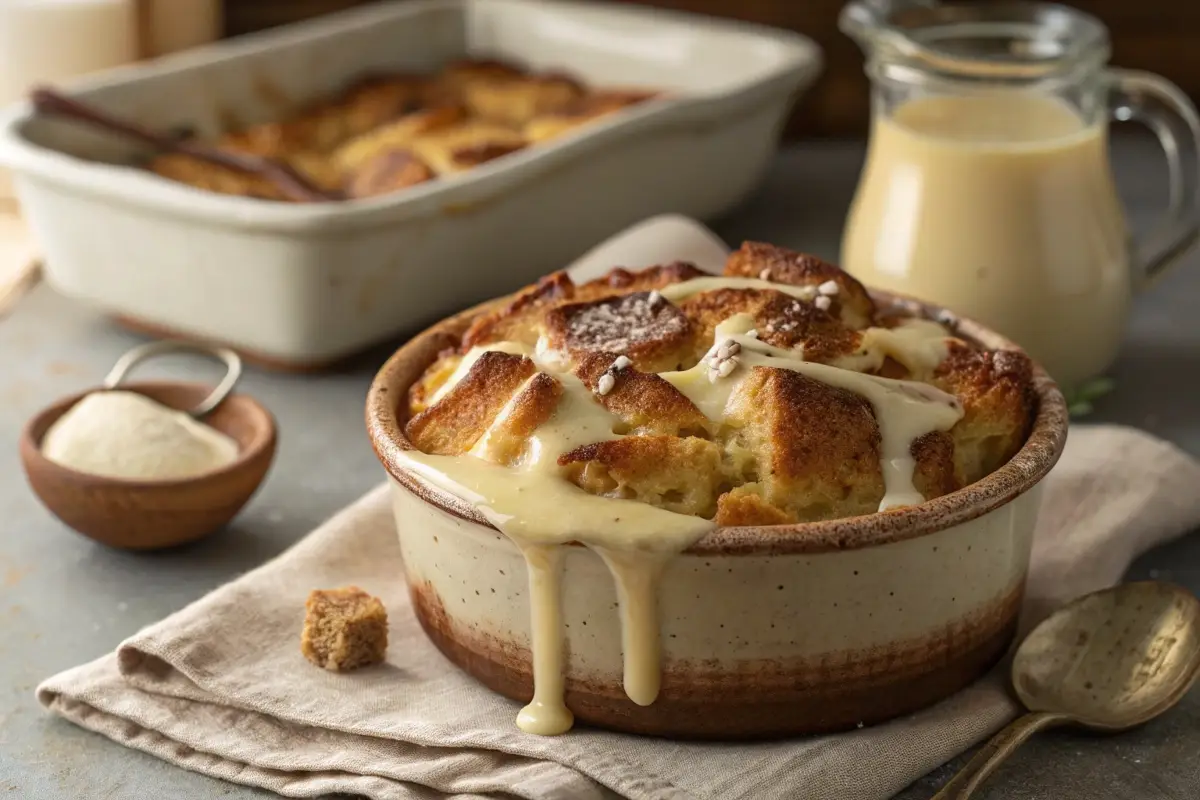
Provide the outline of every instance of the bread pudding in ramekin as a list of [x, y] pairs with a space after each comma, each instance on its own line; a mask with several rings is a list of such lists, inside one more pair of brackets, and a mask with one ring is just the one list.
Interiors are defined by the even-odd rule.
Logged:
[[730, 256], [721, 277], [679, 262], [634, 273], [618, 269], [580, 286], [559, 272], [514, 295], [448, 319], [403, 346], [380, 371], [368, 396], [367, 423], [376, 450], [393, 481], [396, 518], [414, 607], [428, 636], [451, 660], [494, 690], [525, 703], [517, 722], [530, 733], [562, 733], [576, 720], [618, 730], [679, 737], [742, 738], [829, 731], [878, 722], [938, 701], [978, 677], [1003, 654], [1015, 630], [1036, 519], [1039, 485], [1065, 444], [1067, 417], [1062, 396], [1048, 377], [1015, 346], [980, 326], [914, 301], [870, 291], [832, 264], [772, 245], [748, 243]]

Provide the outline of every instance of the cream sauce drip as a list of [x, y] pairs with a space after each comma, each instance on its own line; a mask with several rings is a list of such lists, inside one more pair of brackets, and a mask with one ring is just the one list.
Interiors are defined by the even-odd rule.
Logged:
[[537, 428], [517, 465], [506, 466], [482, 460], [489, 449], [489, 437], [514, 406], [517, 394], [467, 456], [438, 456], [409, 451], [402, 455], [409, 468], [433, 484], [469, 502], [521, 549], [527, 564], [531, 610], [531, 644], [535, 689], [534, 699], [518, 714], [518, 727], [527, 732], [549, 736], [567, 731], [573, 719], [565, 704], [565, 644], [561, 607], [562, 545], [576, 541], [596, 550], [608, 565], [616, 583], [622, 625], [626, 692], [633, 702], [647, 706], [657, 697], [660, 681], [660, 650], [657, 614], [657, 578], [670, 557], [687, 548], [715, 527], [711, 521], [662, 509], [641, 502], [592, 495], [563, 479], [557, 457], [582, 445], [614, 439], [613, 427], [617, 419], [601, 406], [578, 378], [568, 373], [556, 373], [565, 390], [551, 418]]
[[530, 703], [518, 713], [517, 724], [521, 729], [535, 734], [552, 735], [566, 732], [573, 726], [574, 717], [564, 703], [566, 666], [561, 587], [564, 555], [563, 549], [557, 546], [525, 545], [520, 547], [526, 560], [529, 584], [529, 597], [534, 644], [531, 650], [534, 686], [534, 695]]
[[[566, 544], [576, 541], [594, 550], [608, 566], [616, 584], [622, 631], [624, 685], [627, 696], [640, 706], [654, 703], [661, 684], [661, 652], [657, 589], [660, 576], [670, 560], [716, 527], [710, 520], [668, 511], [642, 502], [589, 494], [565, 479], [557, 457], [580, 446], [620, 438], [613, 428], [619, 420], [604, 408], [555, 352], [511, 342], [474, 347], [432, 397], [431, 404], [444, 397], [486, 350], [525, 355], [563, 384], [562, 396], [552, 416], [534, 431], [518, 461], [508, 466], [489, 461], [492, 435], [516, 406], [518, 392], [467, 456], [437, 456], [409, 450], [401, 455], [408, 468], [432, 484], [468, 502], [518, 546], [527, 564], [531, 613], [531, 649], [535, 688], [533, 700], [518, 713], [517, 726], [530, 734], [555, 735], [570, 729], [574, 718], [565, 705], [566, 644], [562, 615], [562, 575]], [[801, 351], [774, 348], [749, 335], [753, 320], [743, 313], [718, 325], [711, 355], [729, 340], [740, 344], [737, 367], [724, 377], [711, 376], [706, 360], [687, 371], [662, 374], [712, 420], [722, 420], [730, 398], [755, 365], [793, 370], [813, 379], [863, 396], [874, 408], [882, 439], [881, 463], [886, 491], [880, 510], [923, 501], [912, 482], [915, 464], [909, 451], [914, 440], [927, 433], [951, 428], [963, 414], [956, 398], [927, 385], [865, 375], [835, 366], [804, 362]], [[890, 354], [903, 364], [935, 365], [939, 353], [932, 329], [915, 326], [867, 336], [858, 357], [865, 365]], [[789, 287], [752, 278], [701, 278], [666, 287], [659, 292], [672, 301], [719, 288], [760, 288], [777, 290], [808, 301], [817, 295], [813, 287]]]

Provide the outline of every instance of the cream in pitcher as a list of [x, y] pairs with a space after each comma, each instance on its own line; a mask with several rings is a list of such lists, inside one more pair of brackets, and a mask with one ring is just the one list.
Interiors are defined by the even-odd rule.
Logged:
[[[982, 322], [1016, 340], [1067, 389], [1101, 374], [1117, 355], [1132, 293], [1144, 276], [1162, 268], [1194, 237], [1196, 224], [1195, 111], [1178, 90], [1157, 77], [1102, 69], [1108, 53], [1106, 32], [1097, 20], [1061, 7], [1021, 4], [998, 7], [945, 6], [924, 2], [854, 2], [843, 12], [842, 27], [865, 44], [875, 92], [870, 148], [843, 239], [842, 262], [847, 269], [868, 284], [920, 297]], [[1120, 118], [1151, 118], [1157, 131], [1168, 130], [1174, 184], [1168, 245], [1144, 256], [1130, 238], [1109, 166], [1106, 138], [1110, 109]]]

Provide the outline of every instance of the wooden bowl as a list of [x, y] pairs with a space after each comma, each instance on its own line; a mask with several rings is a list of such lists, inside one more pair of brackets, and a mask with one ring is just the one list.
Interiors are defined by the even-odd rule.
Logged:
[[[52, 424], [93, 389], [58, 401], [28, 421], [19, 440], [20, 457], [28, 480], [36, 496], [59, 520], [83, 535], [110, 546], [129, 550], [155, 550], [195, 541], [219, 529], [232, 520], [259, 487], [272, 462], [276, 447], [276, 425], [271, 413], [255, 400], [243, 394], [231, 394], [201, 421], [234, 439], [239, 447], [238, 459], [224, 467], [193, 478], [157, 481], [119, 479], [80, 472], [51, 461], [41, 453], [41, 440]], [[173, 382], [139, 382], [122, 385], [120, 389], [136, 392], [177, 410], [191, 409], [211, 393], [211, 387], [197, 383]]]

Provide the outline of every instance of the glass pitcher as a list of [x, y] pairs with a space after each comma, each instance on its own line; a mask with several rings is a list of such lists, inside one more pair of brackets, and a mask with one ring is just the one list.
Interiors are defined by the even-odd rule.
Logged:
[[[1200, 119], [1184, 92], [1159, 76], [1107, 67], [1110, 51], [1107, 30], [1096, 18], [1063, 6], [1020, 2], [940, 4], [929, 0], [856, 0], [843, 9], [839, 25], [866, 50], [866, 71], [872, 83], [871, 141], [842, 242], [842, 266], [868, 285], [920, 297], [990, 326], [1021, 345], [1067, 390], [1103, 373], [1117, 356], [1132, 293], [1164, 270], [1196, 240], [1200, 222], [1198, 187]], [[1170, 204], [1158, 228], [1145, 239], [1130, 236], [1108, 162], [1107, 129], [1111, 119], [1143, 121], [1159, 138], [1170, 164]]]

